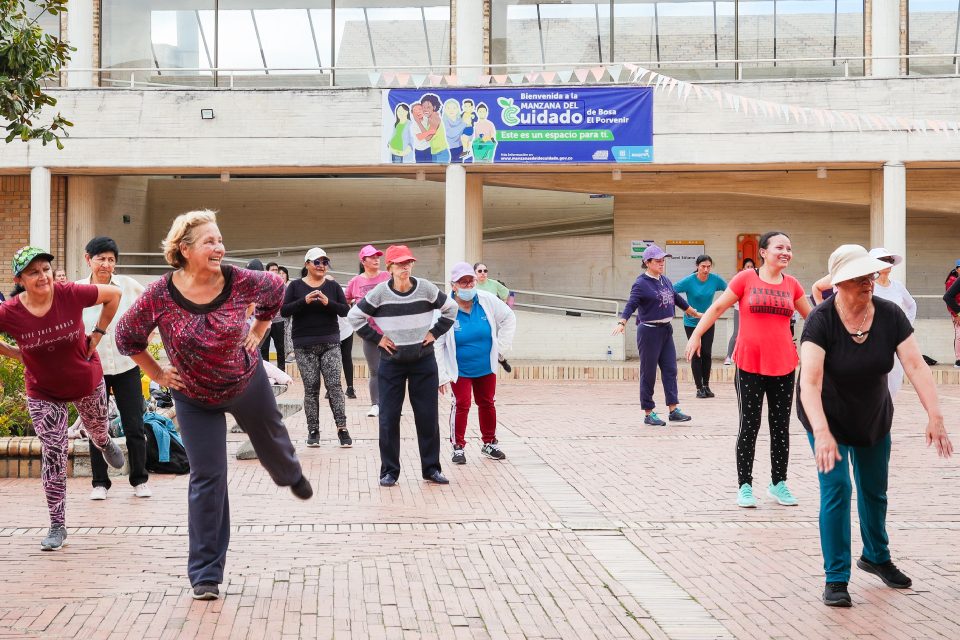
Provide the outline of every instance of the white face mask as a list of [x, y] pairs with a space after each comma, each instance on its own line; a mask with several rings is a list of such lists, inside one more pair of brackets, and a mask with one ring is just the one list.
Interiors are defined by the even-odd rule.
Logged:
[[471, 301], [475, 296], [475, 288], [465, 289], [462, 288], [457, 290], [457, 295], [461, 300], [466, 301]]

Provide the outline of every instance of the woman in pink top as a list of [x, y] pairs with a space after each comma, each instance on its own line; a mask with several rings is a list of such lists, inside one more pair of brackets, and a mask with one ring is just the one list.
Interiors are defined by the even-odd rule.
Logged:
[[[380, 257], [384, 254], [371, 245], [366, 245], [359, 252], [359, 259], [362, 272], [350, 280], [345, 290], [345, 297], [350, 306], [354, 305], [365, 297], [367, 293], [379, 284], [391, 278], [390, 273], [380, 271]], [[376, 344], [367, 340], [363, 340], [362, 345], [369, 372], [369, 391], [372, 403], [367, 415], [375, 417], [379, 415], [379, 388], [377, 374], [380, 359], [379, 350]], [[367, 323], [381, 334], [372, 317]]]
[[771, 439], [772, 481], [766, 493], [781, 505], [792, 506], [798, 503], [786, 485], [789, 450], [789, 426], [798, 356], [791, 337], [790, 320], [795, 310], [805, 319], [812, 309], [802, 287], [796, 279], [784, 273], [792, 258], [792, 247], [788, 235], [778, 231], [764, 233], [759, 243], [762, 266], [758, 269], [744, 269], [731, 280], [727, 289], [704, 314], [690, 338], [685, 353], [688, 360], [700, 351], [700, 338], [729, 307], [739, 302], [740, 326], [733, 357], [736, 367], [735, 384], [739, 401], [740, 425], [737, 442], [738, 502], [739, 507], [756, 507], [752, 486], [752, 472], [764, 394], [769, 402], [768, 417]]

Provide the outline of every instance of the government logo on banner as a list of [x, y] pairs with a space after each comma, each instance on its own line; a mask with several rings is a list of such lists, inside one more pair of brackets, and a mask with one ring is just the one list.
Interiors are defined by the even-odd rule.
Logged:
[[581, 87], [438, 89], [392, 89], [383, 92], [382, 161], [400, 164], [454, 163], [477, 164], [508, 163], [648, 163], [653, 161], [652, 105], [654, 91], [648, 87]]

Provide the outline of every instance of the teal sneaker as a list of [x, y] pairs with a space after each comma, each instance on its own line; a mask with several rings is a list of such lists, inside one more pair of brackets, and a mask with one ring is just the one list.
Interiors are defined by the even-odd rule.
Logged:
[[666, 422], [660, 419], [656, 412], [652, 412], [649, 414], [647, 414], [644, 420], [644, 424], [648, 425], [657, 426], [666, 426]]
[[755, 497], [754, 497], [751, 485], [745, 483], [739, 488], [737, 502], [738, 506], [744, 508], [755, 508], [757, 505]]
[[795, 506], [799, 503], [792, 494], [784, 481], [781, 481], [775, 485], [770, 484], [767, 490], [767, 495], [777, 501], [780, 505], [787, 506]]

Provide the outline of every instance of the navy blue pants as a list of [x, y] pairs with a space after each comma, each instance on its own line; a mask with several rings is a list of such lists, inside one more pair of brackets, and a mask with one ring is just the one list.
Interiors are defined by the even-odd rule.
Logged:
[[439, 379], [436, 360], [432, 351], [411, 363], [398, 363], [386, 357], [381, 357], [378, 370], [379, 388], [379, 445], [381, 457], [380, 477], [387, 473], [400, 477], [400, 417], [406, 389], [409, 385], [410, 401], [413, 409], [420, 455], [422, 476], [426, 478], [434, 471], [441, 471], [439, 457], [441, 440], [439, 431], [438, 398]]
[[205, 405], [190, 399], [176, 391], [172, 392], [176, 408], [178, 424], [190, 465], [188, 500], [188, 523], [189, 545], [188, 574], [191, 585], [222, 582], [230, 534], [226, 437], [226, 412], [231, 413], [250, 439], [260, 462], [278, 486], [294, 485], [302, 476], [302, 469], [276, 403], [271, 386], [261, 363], [242, 394], [222, 404]]
[[640, 323], [637, 327], [637, 344], [640, 357], [640, 391], [641, 409], [652, 410], [656, 407], [653, 397], [654, 387], [656, 381], [657, 367], [660, 369], [667, 405], [679, 404], [677, 382], [677, 359], [676, 350], [673, 340], [673, 328], [670, 322], [652, 324]]

